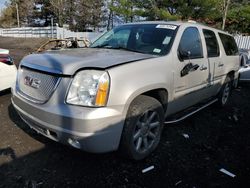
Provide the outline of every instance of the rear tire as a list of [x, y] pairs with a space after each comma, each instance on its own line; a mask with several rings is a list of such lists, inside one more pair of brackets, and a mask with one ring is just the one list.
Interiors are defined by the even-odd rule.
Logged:
[[147, 96], [141, 95], [134, 100], [131, 104], [129, 108], [125, 122], [121, 140], [120, 145], [120, 150], [122, 154], [129, 158], [136, 160], [140, 160], [146, 157], [155, 150], [159, 143], [163, 126], [164, 118], [164, 111], [161, 103], [154, 98]]
[[218, 95], [218, 101], [217, 103], [219, 107], [223, 107], [227, 105], [230, 97], [231, 95], [233, 83], [232, 85], [232, 79], [228, 76], [227, 76], [223, 85]]

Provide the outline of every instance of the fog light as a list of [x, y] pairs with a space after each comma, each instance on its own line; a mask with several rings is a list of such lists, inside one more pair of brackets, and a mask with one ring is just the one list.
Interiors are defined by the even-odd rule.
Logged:
[[70, 138], [69, 137], [68, 142], [72, 147], [79, 149], [81, 148], [81, 146], [79, 142], [80, 141], [78, 141], [74, 139]]

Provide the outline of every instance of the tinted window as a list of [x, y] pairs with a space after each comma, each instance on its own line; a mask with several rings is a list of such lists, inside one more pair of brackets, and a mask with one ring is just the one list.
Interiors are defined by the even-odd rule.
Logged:
[[216, 36], [214, 32], [210, 30], [205, 30], [204, 28], [203, 33], [205, 38], [206, 44], [207, 49], [208, 57], [218, 57], [220, 54], [219, 48]]
[[176, 31], [178, 27], [174, 25], [165, 24], [161, 25], [155, 24], [134, 24], [130, 25], [124, 25], [116, 28], [106, 33], [94, 42], [90, 47], [95, 48], [102, 48], [121, 49], [130, 51], [134, 51], [142, 53], [158, 55], [164, 55], [168, 53], [171, 48], [173, 39], [174, 39]]
[[226, 53], [226, 55], [231, 56], [238, 55], [238, 48], [235, 41], [233, 37], [225, 34], [219, 33], [219, 35], [221, 39], [222, 43]]
[[189, 27], [184, 31], [179, 45], [179, 49], [180, 53], [185, 53], [190, 52], [190, 59], [198, 58], [202, 58], [203, 57], [202, 46], [199, 32], [197, 28], [193, 27]]

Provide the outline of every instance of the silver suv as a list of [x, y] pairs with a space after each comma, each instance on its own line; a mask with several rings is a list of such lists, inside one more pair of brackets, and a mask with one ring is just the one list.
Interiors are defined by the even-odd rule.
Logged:
[[237, 46], [232, 36], [222, 31], [191, 22], [184, 23], [180, 22], [144, 22], [122, 25], [107, 32], [93, 43], [90, 48], [82, 49], [51, 50], [41, 54], [33, 54], [24, 58], [20, 64], [16, 85], [12, 90], [13, 94], [12, 103], [24, 121], [33, 129], [51, 139], [90, 152], [99, 153], [120, 150], [124, 155], [137, 160], [145, 158], [156, 148], [160, 140], [163, 125], [180, 121], [192, 114], [215, 102], [222, 107], [227, 104], [231, 89], [239, 68], [239, 59]]

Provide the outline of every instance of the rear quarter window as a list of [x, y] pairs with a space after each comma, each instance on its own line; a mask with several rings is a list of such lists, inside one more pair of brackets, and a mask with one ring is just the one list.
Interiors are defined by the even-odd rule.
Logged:
[[239, 54], [237, 45], [233, 37], [232, 36], [221, 33], [219, 33], [220, 38], [222, 42], [225, 52], [227, 56], [234, 56]]

